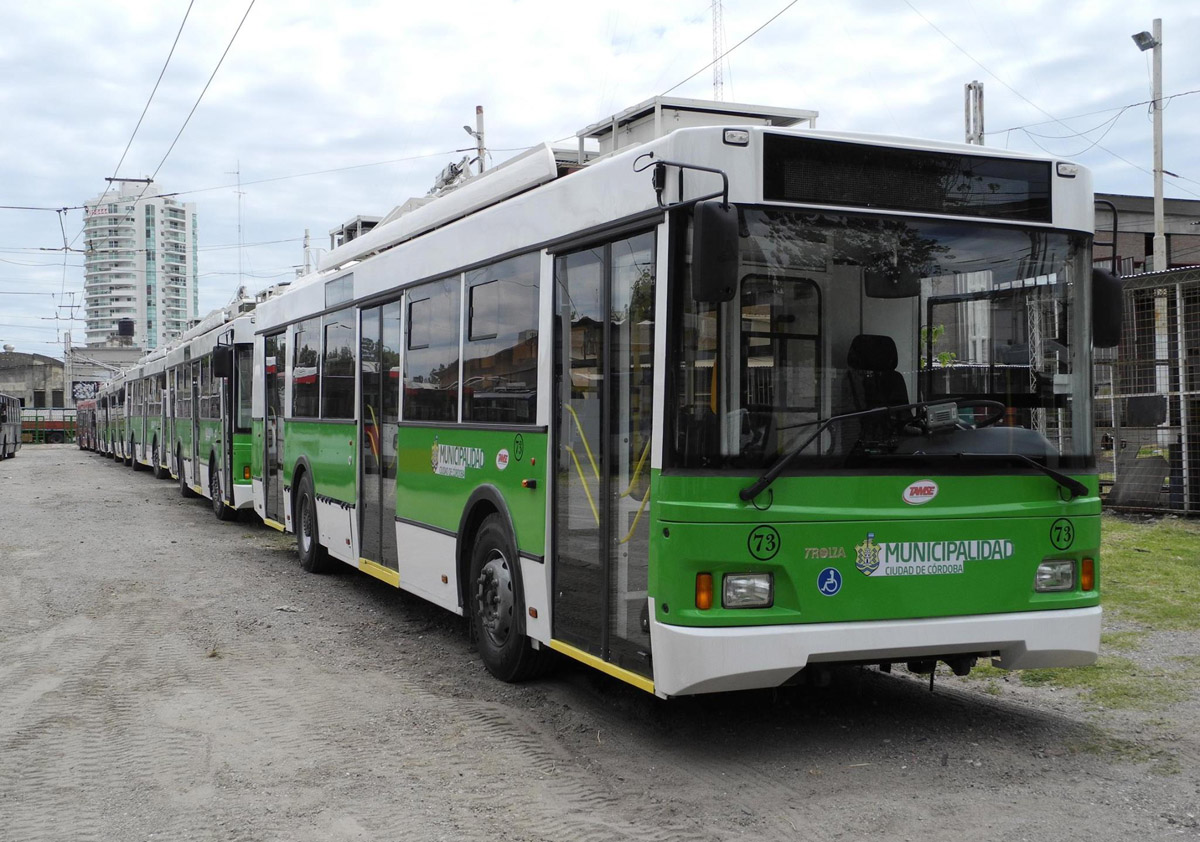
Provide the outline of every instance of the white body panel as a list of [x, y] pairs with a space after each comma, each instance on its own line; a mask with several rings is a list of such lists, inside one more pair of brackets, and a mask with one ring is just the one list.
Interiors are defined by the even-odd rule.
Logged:
[[[520, 561], [524, 600], [527, 611], [524, 619], [527, 637], [548, 644], [551, 638], [551, 619], [552, 590], [550, 564], [546, 562], [540, 562], [521, 556]], [[538, 616], [535, 618], [529, 615], [528, 609], [535, 609]]]
[[357, 546], [354, 538], [355, 510], [338, 503], [331, 502], [322, 498], [316, 498], [315, 503], [319, 532], [319, 539], [330, 555], [357, 568], [358, 564]]
[[650, 612], [655, 669], [655, 692], [664, 696], [780, 686], [808, 663], [868, 661], [903, 661], [915, 658], [998, 650], [994, 665], [1007, 669], [1052, 668], [1089, 665], [1095, 661], [1099, 646], [1102, 608], [1091, 608], [904, 620], [851, 622], [730, 628], [701, 628], [664, 625], [656, 621], [653, 605]]
[[[402, 522], [396, 522], [397, 545], [400, 549], [400, 587], [435, 604], [461, 615], [462, 611], [458, 603], [458, 582], [455, 562], [456, 538], [447, 534]], [[442, 583], [443, 575], [448, 581]]]

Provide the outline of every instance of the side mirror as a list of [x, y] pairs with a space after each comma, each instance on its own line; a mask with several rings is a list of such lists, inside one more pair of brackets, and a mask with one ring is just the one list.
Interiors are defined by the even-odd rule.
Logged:
[[694, 209], [692, 253], [692, 294], [695, 301], [713, 303], [731, 301], [736, 294], [738, 279], [739, 223], [737, 207], [714, 200], [697, 202]]
[[233, 373], [233, 347], [229, 345], [218, 345], [214, 347], [212, 357], [212, 364], [213, 376], [219, 378], [228, 379], [232, 377]]
[[1105, 269], [1094, 268], [1092, 275], [1092, 325], [1094, 346], [1100, 348], [1110, 348], [1119, 346], [1123, 312], [1123, 292], [1121, 280]]

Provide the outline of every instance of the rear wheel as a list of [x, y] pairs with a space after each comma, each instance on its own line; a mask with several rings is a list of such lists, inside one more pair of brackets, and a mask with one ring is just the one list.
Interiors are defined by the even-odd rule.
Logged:
[[517, 553], [504, 521], [499, 514], [493, 513], [484, 520], [477, 534], [472, 551], [469, 583], [472, 630], [476, 639], [478, 652], [485, 666], [492, 675], [506, 682], [517, 682], [542, 674], [549, 662], [549, 652], [544, 649], [535, 650], [523, 630], [524, 607]]
[[210, 475], [209, 488], [212, 499], [214, 514], [219, 520], [226, 521], [234, 519], [237, 514], [236, 510], [226, 505], [223, 499], [223, 492], [221, 486], [219, 473], [215, 461], [210, 461], [209, 471]]
[[296, 522], [297, 549], [301, 567], [310, 573], [321, 574], [332, 572], [332, 563], [325, 547], [320, 543], [314, 492], [310, 476], [306, 472], [302, 477], [295, 498], [294, 514]]
[[196, 496], [194, 491], [187, 482], [185, 466], [182, 457], [182, 451], [177, 449], [176, 460], [176, 464], [178, 472], [178, 479], [181, 497], [190, 498]]
[[152, 456], [152, 468], [154, 477], [159, 480], [169, 478], [169, 471], [162, 463], [162, 458], [157, 439], [153, 441]]

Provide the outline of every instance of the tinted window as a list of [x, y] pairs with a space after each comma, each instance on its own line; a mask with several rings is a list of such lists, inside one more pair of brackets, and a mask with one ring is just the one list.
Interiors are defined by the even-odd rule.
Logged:
[[468, 339], [464, 351], [464, 401], [463, 420], [490, 423], [533, 423], [535, 419], [537, 374], [539, 262], [538, 254], [528, 254], [468, 273]]
[[408, 420], [435, 421], [456, 421], [458, 417], [460, 309], [460, 279], [456, 277], [421, 285], [409, 292], [407, 351], [404, 364], [404, 390], [403, 419]]
[[321, 379], [322, 418], [345, 419], [354, 417], [354, 385], [355, 367], [354, 342], [355, 334], [353, 309], [347, 309], [324, 317], [324, 352]]
[[294, 347], [295, 353], [292, 371], [293, 416], [315, 418], [319, 413], [318, 399], [319, 395], [318, 373], [321, 333], [320, 319], [310, 319], [296, 326]]

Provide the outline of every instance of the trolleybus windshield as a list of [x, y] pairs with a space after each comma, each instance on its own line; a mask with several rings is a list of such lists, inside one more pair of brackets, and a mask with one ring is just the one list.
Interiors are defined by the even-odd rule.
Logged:
[[[1063, 468], [1086, 468], [1091, 461], [1089, 343], [1086, 305], [1089, 237], [1085, 234], [989, 223], [744, 208], [739, 253], [739, 289], [731, 302], [694, 301], [687, 270], [674, 301], [671, 468], [760, 471], [811, 438], [789, 461], [789, 469], [852, 467], [869, 459], [873, 470], [939, 456], [987, 455], [992, 468], [998, 456], [1018, 455]], [[868, 410], [908, 405], [907, 409], [861, 414]]]

